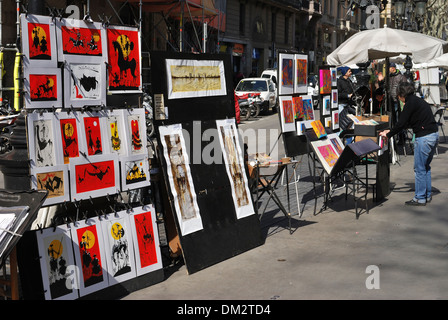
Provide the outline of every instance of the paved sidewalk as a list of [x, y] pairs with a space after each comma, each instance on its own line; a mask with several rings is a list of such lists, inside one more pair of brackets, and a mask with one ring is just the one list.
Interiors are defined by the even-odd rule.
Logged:
[[263, 245], [190, 275], [183, 264], [166, 270], [166, 279], [162, 282], [127, 295], [122, 300], [285, 300], [308, 299], [411, 299], [448, 299], [448, 213], [447, 206], [448, 182], [448, 144], [443, 142], [443, 135], [442, 142], [432, 163], [433, 201], [425, 207], [408, 207], [403, 203], [413, 197], [414, 179], [412, 155], [401, 156], [400, 164], [391, 165], [391, 182], [393, 189], [390, 195], [380, 203], [370, 203], [370, 212], [356, 219], [353, 199], [346, 200], [342, 190], [336, 191], [328, 209], [316, 215], [313, 214], [314, 199], [310, 200], [308, 191], [302, 189], [307, 182], [306, 168], [301, 178], [299, 195], [304, 209], [302, 218], [294, 217], [293, 226], [296, 230], [291, 235], [286, 228], [287, 222], [282, 215], [273, 217], [273, 221], [268, 224], [262, 221], [262, 230], [267, 236]]

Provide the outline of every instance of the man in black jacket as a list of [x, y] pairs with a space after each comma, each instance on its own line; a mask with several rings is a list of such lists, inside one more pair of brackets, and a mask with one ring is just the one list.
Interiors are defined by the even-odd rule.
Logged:
[[389, 138], [406, 128], [410, 127], [415, 135], [414, 152], [415, 191], [415, 195], [413, 199], [405, 203], [406, 205], [423, 206], [432, 201], [431, 169], [430, 164], [432, 160], [439, 137], [438, 132], [438, 127], [433, 115], [431, 108], [428, 103], [414, 94], [414, 85], [408, 82], [400, 82], [397, 88], [397, 96], [404, 105], [403, 110], [399, 117], [398, 121], [392, 129], [380, 132], [380, 136]]
[[352, 70], [348, 67], [340, 67], [339, 70], [341, 74], [337, 81], [338, 99], [340, 113], [339, 114], [339, 124], [341, 129], [344, 130], [351, 128], [353, 121], [346, 115], [351, 114], [356, 114], [356, 109], [352, 106], [356, 103], [351, 99], [354, 93], [354, 86], [350, 78], [352, 74]]

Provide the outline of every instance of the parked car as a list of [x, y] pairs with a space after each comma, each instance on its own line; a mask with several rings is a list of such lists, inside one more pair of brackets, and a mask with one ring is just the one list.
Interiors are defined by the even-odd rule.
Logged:
[[262, 101], [261, 106], [261, 112], [265, 113], [271, 108], [275, 113], [277, 105], [277, 93], [275, 85], [270, 79], [259, 77], [261, 78], [245, 78], [241, 80], [238, 84], [235, 89], [235, 95], [244, 95], [248, 93], [260, 93], [260, 97]]
[[262, 78], [267, 78], [271, 80], [277, 87], [277, 69], [274, 69], [270, 68], [265, 70], [264, 70], [261, 75]]

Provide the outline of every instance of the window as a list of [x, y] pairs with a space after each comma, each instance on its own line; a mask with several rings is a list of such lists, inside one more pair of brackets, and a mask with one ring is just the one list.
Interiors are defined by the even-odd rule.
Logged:
[[240, 3], [240, 8], [239, 25], [239, 31], [240, 35], [244, 35], [245, 25], [245, 13], [246, 5], [242, 3]]
[[276, 13], [272, 13], [271, 18], [272, 19], [271, 26], [271, 33], [272, 41], [275, 41], [276, 39]]

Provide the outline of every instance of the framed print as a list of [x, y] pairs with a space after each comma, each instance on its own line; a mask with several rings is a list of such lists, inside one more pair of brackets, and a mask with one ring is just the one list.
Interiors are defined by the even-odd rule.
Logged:
[[327, 139], [331, 142], [334, 149], [340, 157], [344, 148], [345, 147], [341, 139], [340, 138], [338, 133], [327, 134]]
[[331, 74], [329, 69], [320, 69], [319, 72], [319, 86], [320, 94], [330, 94], [331, 92]]
[[62, 62], [67, 61], [76, 61], [80, 62], [86, 59], [92, 62], [102, 62], [106, 61], [106, 52], [107, 48], [106, 41], [106, 35], [105, 30], [100, 22], [87, 22], [83, 20], [79, 20], [70, 18], [64, 18], [62, 19], [56, 19], [56, 28], [58, 52], [58, 61]]
[[331, 106], [332, 108], [331, 100], [331, 96], [327, 95], [322, 97], [322, 115], [331, 115]]
[[102, 111], [90, 111], [82, 114], [81, 120], [81, 134], [84, 150], [81, 150], [88, 156], [93, 156], [107, 154], [109, 153], [108, 145], [104, 142], [107, 138], [106, 137], [105, 119], [107, 118], [106, 113]]
[[338, 130], [339, 128], [339, 111], [337, 110], [332, 110], [332, 118], [331, 123], [332, 121], [332, 130]]
[[81, 124], [82, 117], [81, 112], [74, 111], [69, 113], [65, 112], [58, 112], [57, 117], [59, 125], [57, 127], [58, 134], [60, 137], [60, 141], [61, 145], [60, 149], [62, 153], [63, 159], [63, 164], [68, 164], [71, 158], [76, 158], [80, 156], [80, 151], [85, 151], [85, 141], [84, 136], [82, 133], [82, 122]]
[[145, 110], [142, 108], [136, 108], [132, 110], [128, 109], [123, 111], [124, 115], [126, 135], [126, 144], [128, 147], [128, 155], [143, 154], [147, 154], [146, 122], [145, 114]]
[[106, 105], [106, 67], [104, 63], [74, 62], [66, 62], [64, 65], [64, 102], [66, 108], [75, 107], [92, 106], [102, 106]]
[[54, 113], [40, 113], [35, 112], [27, 114], [27, 128], [28, 146], [31, 168], [36, 167], [54, 166], [63, 163], [61, 153], [58, 149], [60, 145], [56, 131], [56, 123]]
[[296, 134], [299, 135], [304, 135], [306, 131], [307, 127], [306, 126], [305, 121], [297, 121], [296, 124]]
[[294, 56], [295, 62], [295, 66], [294, 89], [294, 93], [305, 94], [308, 92], [308, 67], [307, 69], [308, 61], [308, 55], [297, 54], [295, 55]]
[[47, 108], [51, 109], [52, 107], [59, 108], [63, 107], [63, 96], [62, 87], [61, 70], [57, 68], [25, 68], [24, 73], [24, 82], [25, 94], [24, 92], [25, 106], [27, 109], [42, 108]]
[[331, 85], [332, 87], [336, 87], [337, 85], [337, 69], [335, 68], [330, 68], [331, 81]]
[[108, 285], [108, 280], [105, 253], [105, 248], [100, 220], [96, 217], [84, 220], [76, 221], [72, 226], [72, 236], [74, 244], [74, 249], [76, 265], [79, 269], [79, 293], [81, 297], [99, 290], [106, 288]]
[[294, 94], [294, 54], [286, 54], [280, 53], [279, 56], [279, 95], [290, 94]]
[[331, 94], [331, 108], [333, 109], [338, 108], [338, 93], [337, 89], [332, 89]]
[[57, 55], [56, 44], [55, 25], [51, 16], [44, 16], [29, 14], [21, 14], [20, 19], [22, 32], [21, 33], [22, 43], [23, 61], [24, 69], [32, 67], [35, 68], [57, 68]]
[[140, 32], [137, 27], [111, 26], [106, 29], [106, 33], [108, 53], [108, 91], [111, 93], [140, 93], [142, 89], [141, 62], [141, 57]]
[[162, 263], [158, 230], [156, 221], [155, 210], [152, 205], [147, 205], [143, 207], [136, 207], [129, 215], [130, 222], [132, 233], [136, 264], [136, 271], [138, 276], [163, 268]]
[[65, 201], [70, 201], [70, 184], [68, 174], [68, 165], [56, 165], [58, 166], [44, 167], [35, 167], [31, 169], [31, 179], [32, 189], [39, 190], [48, 190], [48, 195], [43, 204], [43, 206], [47, 206], [59, 203], [63, 203]]
[[39, 232], [36, 232], [36, 237], [40, 261], [45, 300], [73, 300], [79, 298], [78, 287], [78, 274], [75, 269], [75, 259], [73, 253], [73, 244], [71, 228], [61, 224], [60, 226], [43, 229]]
[[145, 187], [150, 185], [150, 179], [149, 164], [147, 155], [132, 155], [134, 156], [124, 157], [120, 158], [121, 182], [121, 189], [123, 192], [128, 190]]
[[69, 166], [70, 172], [70, 191], [72, 201], [77, 200], [93, 198], [107, 195], [108, 194], [115, 194], [120, 191], [119, 168], [118, 159], [116, 155], [112, 154], [107, 155], [100, 155], [88, 158], [82, 157], [71, 159]]
[[125, 133], [125, 119], [126, 110], [106, 110], [106, 116], [104, 119], [105, 125], [104, 125], [106, 136], [104, 139], [104, 143], [108, 148], [109, 152], [118, 154], [120, 156], [124, 156], [129, 154], [128, 146], [129, 148], [128, 140]]
[[100, 224], [103, 230], [105, 264], [107, 268], [108, 285], [113, 285], [136, 277], [137, 275], [135, 265], [133, 241], [129, 218], [129, 214], [125, 211], [120, 211], [120, 212], [108, 214], [105, 218], [101, 220]]
[[168, 99], [204, 97], [227, 95], [227, 92], [224, 65], [224, 61], [220, 60], [200, 60], [184, 59], [180, 60], [174, 59], [165, 59], [168, 85]]
[[295, 123], [295, 111], [293, 107], [293, 103], [292, 96], [280, 96], [279, 98], [279, 102], [281, 121], [281, 126], [282, 132], [286, 132], [295, 131], [296, 128]]
[[327, 117], [324, 117], [323, 119], [323, 123], [324, 127], [331, 128], [331, 116]]
[[315, 120], [314, 109], [313, 105], [312, 96], [310, 95], [304, 95], [306, 96], [302, 96], [304, 113], [304, 117], [303, 120], [307, 121], [311, 120]]
[[173, 196], [174, 207], [181, 234], [184, 236], [203, 229], [202, 220], [197, 202], [197, 197], [191, 174], [189, 157], [186, 151], [186, 146], [182, 131], [181, 124], [166, 126], [159, 126], [160, 137], [163, 148], [163, 153], [165, 161], [167, 165], [167, 172], [170, 190]]
[[324, 140], [310, 141], [314, 151], [323, 167], [328, 174], [330, 174], [333, 167], [336, 163], [340, 155], [335, 151], [331, 142], [328, 138]]
[[302, 119], [304, 116], [303, 104], [303, 100], [301, 96], [293, 96], [292, 98], [294, 114], [294, 118], [297, 119]]
[[228, 119], [224, 120], [216, 120], [220, 144], [223, 151], [223, 155], [227, 173], [232, 189], [232, 195], [236, 213], [237, 219], [240, 219], [246, 217], [255, 213], [252, 201], [244, 166], [244, 158], [243, 151], [239, 143], [239, 139], [238, 132], [236, 128], [235, 119]]

